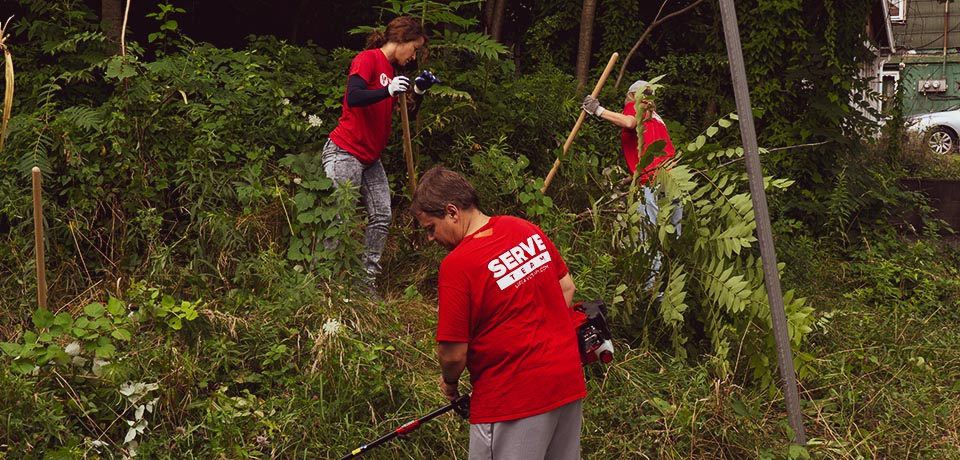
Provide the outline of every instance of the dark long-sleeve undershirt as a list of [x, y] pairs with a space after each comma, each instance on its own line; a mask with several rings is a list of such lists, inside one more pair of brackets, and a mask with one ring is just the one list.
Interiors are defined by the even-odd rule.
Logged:
[[351, 107], [361, 107], [373, 104], [390, 96], [388, 88], [372, 89], [374, 90], [367, 89], [367, 82], [361, 77], [355, 74], [349, 77], [346, 98], [347, 104]]
[[[353, 75], [349, 77], [346, 97], [346, 101], [349, 106], [356, 108], [371, 105], [384, 99], [390, 97], [388, 88], [372, 89], [367, 89], [367, 83], [363, 78], [358, 75]], [[410, 92], [408, 111], [414, 117], [419, 110], [419, 102], [423, 97], [414, 92]]]

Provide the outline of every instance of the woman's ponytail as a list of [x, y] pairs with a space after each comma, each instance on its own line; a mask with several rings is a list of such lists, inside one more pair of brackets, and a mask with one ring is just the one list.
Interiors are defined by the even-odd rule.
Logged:
[[400, 16], [390, 21], [383, 31], [378, 30], [370, 33], [367, 37], [367, 49], [379, 48], [388, 42], [405, 43], [417, 40], [421, 38], [427, 39], [420, 22], [415, 18], [408, 16]]
[[382, 30], [377, 30], [367, 35], [366, 46], [366, 50], [379, 48], [383, 46], [387, 41], [386, 35]]

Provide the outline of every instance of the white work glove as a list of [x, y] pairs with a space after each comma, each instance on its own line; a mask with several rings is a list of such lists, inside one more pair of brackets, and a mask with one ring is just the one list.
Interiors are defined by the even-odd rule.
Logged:
[[587, 95], [582, 103], [581, 108], [588, 113], [596, 116], [600, 117], [605, 110], [600, 104], [598, 100], [591, 95]]
[[406, 92], [410, 85], [410, 80], [406, 77], [401, 75], [393, 78], [390, 82], [388, 88], [388, 92], [390, 96], [395, 96], [400, 93]]

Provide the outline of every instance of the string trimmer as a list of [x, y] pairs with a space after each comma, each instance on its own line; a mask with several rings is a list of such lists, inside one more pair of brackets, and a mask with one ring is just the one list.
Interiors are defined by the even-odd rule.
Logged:
[[341, 460], [351, 459], [388, 441], [398, 436], [402, 437], [417, 429], [422, 424], [436, 417], [452, 410], [465, 419], [469, 419], [469, 407], [470, 395], [463, 395], [458, 398], [447, 405], [433, 411], [428, 414], [404, 424], [387, 434], [366, 445], [362, 445], [340, 459]]

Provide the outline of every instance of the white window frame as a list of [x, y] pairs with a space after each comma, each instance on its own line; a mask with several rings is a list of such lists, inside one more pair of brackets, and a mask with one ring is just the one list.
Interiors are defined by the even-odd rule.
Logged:
[[[890, 20], [893, 22], [904, 22], [906, 19], [906, 6], [907, 0], [886, 0], [889, 13]], [[895, 13], [894, 9], [896, 9], [896, 13]]]

